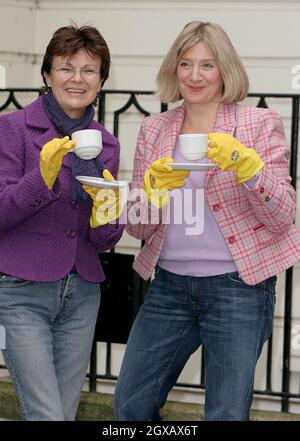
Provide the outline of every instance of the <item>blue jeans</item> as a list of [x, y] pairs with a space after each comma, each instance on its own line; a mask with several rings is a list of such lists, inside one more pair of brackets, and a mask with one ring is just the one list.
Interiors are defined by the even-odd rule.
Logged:
[[202, 344], [205, 351], [205, 420], [248, 420], [252, 400], [255, 368], [265, 342], [271, 334], [275, 299], [276, 276], [254, 286], [246, 285], [236, 272], [206, 277], [194, 277], [177, 275], [159, 268], [134, 323], [127, 345], [115, 393], [115, 406], [117, 420], [151, 421], [160, 420], [160, 410], [164, 405], [169, 392], [176, 382], [183, 368], [191, 355]]
[[19, 401], [22, 419], [39, 421], [52, 420], [74, 420], [87, 370], [100, 300], [100, 292], [99, 285], [88, 282], [81, 278], [79, 274], [73, 272], [60, 281], [45, 283], [26, 281], [9, 276], [0, 276], [0, 325], [4, 327], [6, 332], [6, 348], [3, 352], [6, 365], [12, 378]]

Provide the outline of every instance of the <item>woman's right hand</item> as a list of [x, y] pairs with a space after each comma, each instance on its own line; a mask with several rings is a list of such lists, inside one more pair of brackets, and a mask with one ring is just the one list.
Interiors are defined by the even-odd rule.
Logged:
[[[96, 228], [107, 224], [116, 221], [120, 216], [125, 204], [125, 200], [122, 200], [122, 196], [120, 190], [105, 189], [101, 189], [93, 187], [87, 185], [83, 185], [83, 189], [89, 194], [93, 201], [92, 214], [90, 218], [90, 224], [91, 228]], [[114, 178], [108, 169], [103, 169], [103, 178], [107, 180], [114, 181]]]
[[55, 138], [50, 141], [44, 145], [41, 151], [40, 158], [40, 168], [41, 174], [48, 188], [48, 189], [52, 189], [60, 169], [62, 165], [63, 158], [73, 149], [75, 145], [75, 141], [70, 141], [68, 135], [63, 138]]
[[185, 182], [184, 180], [189, 174], [189, 170], [174, 170], [171, 165], [167, 164], [175, 161], [170, 157], [164, 157], [155, 161], [151, 164], [144, 177], [144, 186], [143, 188], [147, 195], [149, 201], [159, 209], [169, 201], [169, 191], [184, 186]]

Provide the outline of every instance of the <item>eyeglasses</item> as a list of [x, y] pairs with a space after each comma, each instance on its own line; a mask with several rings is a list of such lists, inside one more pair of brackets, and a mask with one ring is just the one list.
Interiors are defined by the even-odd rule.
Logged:
[[78, 69], [68, 66], [61, 66], [63, 67], [55, 68], [51, 68], [58, 73], [61, 76], [67, 79], [70, 78], [75, 75], [75, 73], [79, 72], [82, 78], [89, 80], [96, 78], [96, 76], [100, 75], [100, 72], [95, 68], [90, 67], [86, 67]]

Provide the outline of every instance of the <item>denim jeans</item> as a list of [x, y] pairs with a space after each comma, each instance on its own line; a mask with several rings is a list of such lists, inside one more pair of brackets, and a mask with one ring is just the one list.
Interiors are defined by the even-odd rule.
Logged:
[[100, 300], [100, 293], [99, 284], [94, 284], [86, 281], [77, 273], [73, 272], [60, 281], [43, 283], [26, 281], [9, 276], [0, 275], [0, 325], [5, 328], [6, 336], [6, 347], [3, 351], [5, 362], [13, 381], [20, 404], [21, 416], [23, 420], [57, 420], [74, 420], [87, 370]]
[[276, 276], [254, 286], [246, 285], [236, 272], [206, 277], [194, 277], [177, 275], [159, 268], [134, 323], [127, 345], [114, 397], [117, 420], [130, 420], [139, 421], [160, 420], [160, 410], [165, 403], [169, 392], [176, 382], [191, 354], [202, 344], [205, 352], [205, 420], [248, 420], [253, 391], [255, 368], [264, 343], [271, 334], [275, 299]]

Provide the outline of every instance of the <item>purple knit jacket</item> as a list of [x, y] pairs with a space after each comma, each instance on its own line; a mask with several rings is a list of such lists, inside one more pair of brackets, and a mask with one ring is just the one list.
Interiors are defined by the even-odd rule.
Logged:
[[[88, 226], [93, 202], [72, 201], [72, 190], [71, 154], [66, 156], [53, 189], [49, 191], [41, 177], [39, 165], [40, 152], [44, 144], [56, 137], [60, 137], [43, 109], [41, 96], [23, 109], [0, 117], [0, 272], [27, 280], [44, 282], [59, 280], [68, 274], [75, 265], [77, 270], [85, 280], [96, 283], [105, 279], [97, 253], [110, 249], [118, 242], [124, 229], [124, 225], [107, 225], [93, 229]], [[105, 167], [117, 178], [120, 148], [118, 140], [97, 122], [93, 121], [89, 127], [102, 130], [103, 149], [100, 155]]]

